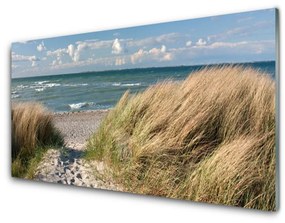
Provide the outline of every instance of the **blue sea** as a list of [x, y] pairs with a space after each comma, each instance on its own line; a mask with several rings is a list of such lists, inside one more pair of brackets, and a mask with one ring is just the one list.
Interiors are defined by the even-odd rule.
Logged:
[[[183, 80], [192, 72], [206, 67], [200, 64], [199, 66], [184, 66], [172, 67], [150, 68], [145, 68], [122, 70], [118, 70], [95, 72], [88, 72], [73, 74], [64, 74], [48, 76], [42, 76], [12, 79], [11, 84], [11, 95], [12, 101], [35, 101], [40, 102], [54, 112], [91, 110], [108, 109], [114, 107], [124, 92], [128, 90], [132, 93], [139, 92], [156, 83], [167, 79], [171, 79], [176, 81]], [[265, 62], [242, 63], [243, 66], [250, 67], [264, 71], [275, 80], [275, 61]], [[208, 67], [213, 66], [208, 64]]]

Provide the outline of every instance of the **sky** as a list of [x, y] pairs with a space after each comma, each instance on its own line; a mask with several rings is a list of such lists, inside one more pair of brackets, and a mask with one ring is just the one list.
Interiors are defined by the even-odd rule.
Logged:
[[275, 9], [264, 10], [217, 16], [134, 27], [89, 33], [12, 43], [11, 50], [11, 66], [12, 78], [59, 74], [76, 73], [88, 71], [96, 71], [151, 67], [156, 67], [224, 63], [263, 61], [275, 60]]

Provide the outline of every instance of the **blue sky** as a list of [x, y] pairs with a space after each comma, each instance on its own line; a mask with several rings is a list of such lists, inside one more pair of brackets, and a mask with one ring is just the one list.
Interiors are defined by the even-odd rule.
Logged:
[[229, 62], [246, 62], [270, 60], [275, 60], [275, 9], [268, 9], [256, 11], [180, 21], [135, 27], [111, 30], [90, 33], [13, 43], [11, 48], [12, 68], [12, 77], [22, 77], [70, 73], [74, 73], [86, 71], [94, 71], [148, 67], [174, 66], [185, 65], [207, 64]]

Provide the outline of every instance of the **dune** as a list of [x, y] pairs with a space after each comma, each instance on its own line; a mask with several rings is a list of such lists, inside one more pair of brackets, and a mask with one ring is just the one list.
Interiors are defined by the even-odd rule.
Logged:
[[48, 147], [53, 146], [63, 145], [63, 139], [60, 133], [54, 126], [52, 114], [44, 107], [41, 104], [33, 102], [28, 102], [22, 103], [13, 103], [12, 106], [12, 172], [12, 176], [19, 177], [24, 177], [27, 172], [32, 159], [41, 154], [44, 149]]
[[179, 82], [168, 80], [150, 87], [141, 93], [131, 95], [127, 91], [122, 97], [114, 109], [110, 111], [97, 132], [90, 137], [87, 147], [86, 158], [104, 161], [112, 170], [115, 180], [123, 185], [126, 191], [143, 194], [162, 196], [172, 198], [236, 206], [271, 211], [276, 210], [276, 187], [275, 110], [275, 83], [268, 75], [256, 70], [239, 66], [224, 66], [207, 68], [190, 74], [186, 80]]

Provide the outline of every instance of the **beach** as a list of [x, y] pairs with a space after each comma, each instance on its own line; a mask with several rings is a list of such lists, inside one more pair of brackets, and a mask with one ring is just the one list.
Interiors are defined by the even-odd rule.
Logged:
[[88, 111], [72, 112], [53, 113], [55, 127], [62, 133], [65, 141], [66, 147], [71, 148], [78, 150], [84, 150], [86, 141], [90, 136], [90, 135], [96, 131], [104, 117], [106, 116], [109, 110], [90, 110]]
[[63, 136], [65, 144], [61, 149], [50, 149], [44, 156], [36, 171], [35, 180], [54, 183], [95, 188], [120, 191], [122, 190], [119, 186], [114, 184], [110, 176], [106, 172], [107, 168], [103, 162], [97, 161], [88, 162], [82, 158], [83, 153], [86, 148], [86, 141], [98, 128], [103, 119], [107, 114], [109, 110], [98, 110], [94, 111], [69, 112], [59, 113], [54, 113], [53, 115], [55, 127], [60, 131]]
[[[96, 103], [80, 103], [82, 110], [74, 105], [68, 110], [60, 112], [35, 102], [14, 104], [12, 109], [14, 157], [13, 168], [14, 176], [46, 182], [118, 191], [127, 191], [140, 194], [147, 194], [172, 198], [230, 205], [265, 210], [275, 210], [275, 99], [275, 83], [271, 76], [250, 68], [229, 66], [225, 67], [208, 68], [191, 74], [183, 81], [175, 81], [171, 80], [159, 83], [148, 88], [140, 94], [134, 94], [130, 91], [125, 92], [112, 110], [90, 109], [91, 104], [96, 107]], [[77, 101], [92, 101], [82, 99]], [[258, 183], [261, 189], [255, 187]], [[111, 91], [110, 95], [118, 92]], [[241, 185], [237, 189], [235, 185]]]

